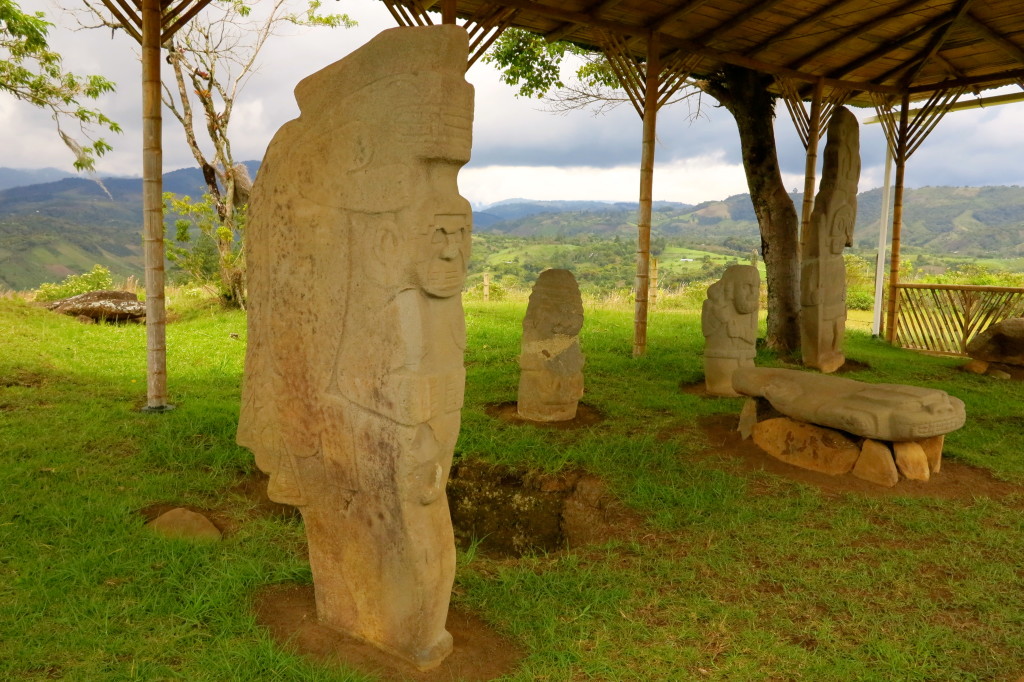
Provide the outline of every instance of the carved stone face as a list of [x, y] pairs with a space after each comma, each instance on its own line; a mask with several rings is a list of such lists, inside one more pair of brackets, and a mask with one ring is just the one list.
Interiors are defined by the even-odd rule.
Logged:
[[459, 213], [436, 214], [427, 236], [427, 242], [417, 263], [417, 283], [427, 295], [441, 298], [447, 298], [460, 293], [464, 280], [470, 249], [470, 220], [468, 215]]
[[759, 282], [757, 270], [747, 267], [740, 268], [730, 268], [723, 280], [726, 288], [727, 299], [731, 299], [737, 313], [742, 314], [749, 314], [757, 311], [759, 302]]

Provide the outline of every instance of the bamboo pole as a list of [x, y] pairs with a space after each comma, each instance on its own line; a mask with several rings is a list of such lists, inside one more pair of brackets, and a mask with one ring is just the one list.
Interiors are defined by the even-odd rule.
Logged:
[[442, 24], [456, 24], [456, 15], [457, 11], [456, 6], [456, 0], [442, 0], [441, 4], [442, 14]]
[[652, 257], [650, 260], [650, 271], [649, 304], [650, 308], [654, 308], [657, 302], [658, 290], [658, 262], [656, 258]]
[[489, 301], [491, 275], [488, 271], [483, 274], [483, 301]]
[[658, 32], [652, 32], [649, 39], [646, 66], [646, 84], [644, 96], [642, 148], [640, 176], [637, 264], [633, 356], [638, 357], [646, 354], [648, 303], [650, 238], [653, 186], [653, 176], [659, 91], [660, 61], [660, 41]]
[[875, 281], [873, 309], [872, 335], [877, 337], [881, 332], [882, 302], [884, 283], [884, 275], [885, 255], [888, 242], [888, 221], [891, 195], [892, 153], [887, 142], [885, 150], [886, 161], [885, 165], [881, 215], [879, 223], [879, 234], [875, 274]]
[[802, 205], [801, 240], [805, 239], [808, 231], [814, 204], [814, 190], [820, 133], [824, 81], [820, 78], [815, 85], [810, 112], [807, 137], [804, 192]]
[[166, 379], [166, 366], [163, 223], [162, 216], [162, 157], [161, 138], [162, 132], [160, 82], [161, 57], [160, 53], [161, 17], [160, 0], [142, 0], [142, 51], [143, 225], [145, 272], [147, 340], [147, 411], [163, 411], [173, 408], [167, 402]]
[[896, 168], [893, 213], [893, 224], [891, 246], [890, 277], [885, 332], [886, 340], [890, 343], [894, 343], [896, 334], [897, 306], [900, 258], [900, 244], [902, 223], [903, 201], [909, 127], [909, 113], [910, 97], [909, 93], [904, 93], [901, 104], [899, 131], [896, 149]]

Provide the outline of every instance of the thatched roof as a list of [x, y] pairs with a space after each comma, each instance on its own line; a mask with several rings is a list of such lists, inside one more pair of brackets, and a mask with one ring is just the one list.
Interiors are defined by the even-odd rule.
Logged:
[[[799, 88], [808, 88], [818, 77], [825, 77], [825, 95], [836, 89], [854, 94], [853, 104], [872, 105], [871, 92], [897, 97], [908, 89], [913, 99], [923, 99], [935, 91], [963, 85], [977, 91], [1007, 84], [1024, 82], [1024, 0], [748, 0], [453, 0], [458, 16], [484, 23], [497, 10], [505, 8], [511, 24], [549, 37], [595, 47], [606, 43], [610, 34], [624, 39], [634, 54], [643, 59], [651, 32], [658, 32], [664, 52], [680, 51], [701, 57], [695, 73], [710, 74], [728, 62], [792, 79]], [[407, 6], [420, 0], [402, 0]]]

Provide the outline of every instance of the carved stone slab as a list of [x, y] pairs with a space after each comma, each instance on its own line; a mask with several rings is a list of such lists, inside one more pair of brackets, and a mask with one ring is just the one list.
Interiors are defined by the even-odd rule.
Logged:
[[852, 244], [856, 212], [857, 191], [860, 172], [859, 129], [856, 117], [845, 107], [839, 107], [834, 113], [828, 126], [821, 180], [809, 228], [802, 238], [801, 293], [801, 347], [804, 364], [830, 374], [844, 364], [843, 341], [846, 317], [846, 284], [843, 248]]
[[551, 269], [541, 272], [532, 290], [523, 324], [523, 332], [519, 362], [521, 370], [517, 407], [518, 413], [524, 419], [547, 422], [573, 420], [584, 389], [583, 370], [585, 359], [580, 348], [578, 336], [584, 321], [582, 302], [577, 282], [570, 271], [561, 269]]
[[783, 414], [805, 422], [834, 428], [867, 438], [888, 441], [915, 441], [951, 432], [963, 426], [967, 417], [963, 402], [941, 390], [894, 384], [871, 384], [843, 378], [796, 370], [768, 368], [740, 368], [733, 373], [733, 386], [739, 394], [767, 399], [775, 409]]
[[460, 294], [470, 250], [471, 209], [457, 190], [457, 174], [470, 155], [474, 90], [465, 80], [469, 39], [461, 27], [446, 25], [387, 30], [342, 60], [303, 80], [295, 90], [301, 116], [281, 127], [271, 143], [252, 191], [246, 253], [249, 279], [249, 335], [238, 442], [253, 451], [258, 467], [270, 474], [269, 497], [299, 507], [306, 526], [319, 619], [426, 669], [437, 666], [453, 647], [445, 625], [455, 566], [455, 546], [444, 489], [459, 428], [465, 376], [463, 361], [465, 330]]

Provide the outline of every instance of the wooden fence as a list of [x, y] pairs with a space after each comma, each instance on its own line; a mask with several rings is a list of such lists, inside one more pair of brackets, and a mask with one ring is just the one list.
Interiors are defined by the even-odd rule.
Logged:
[[950, 355], [966, 355], [966, 347], [974, 337], [992, 324], [1008, 318], [1024, 316], [1024, 288], [965, 285], [920, 284], [897, 284], [897, 309], [895, 343], [899, 347]]

